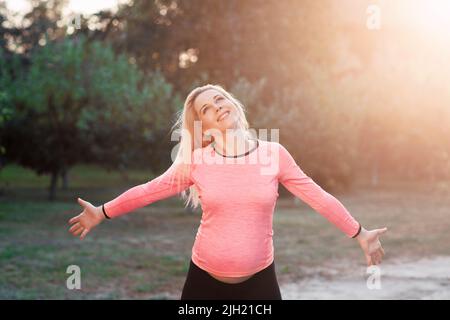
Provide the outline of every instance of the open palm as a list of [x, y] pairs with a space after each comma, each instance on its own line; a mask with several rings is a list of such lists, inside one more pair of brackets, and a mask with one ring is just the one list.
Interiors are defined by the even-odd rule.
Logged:
[[102, 212], [100, 207], [95, 207], [90, 203], [79, 198], [78, 199], [78, 203], [82, 206], [83, 210], [80, 214], [70, 219], [68, 223], [72, 225], [69, 231], [75, 236], [80, 235], [81, 240], [97, 225], [105, 218]]
[[363, 251], [365, 255], [366, 261], [369, 266], [372, 265], [380, 264], [385, 253], [380, 241], [379, 236], [383, 234], [387, 231], [387, 228], [383, 228], [381, 229], [376, 229], [368, 231], [369, 230], [362, 229], [360, 233], [357, 238]]

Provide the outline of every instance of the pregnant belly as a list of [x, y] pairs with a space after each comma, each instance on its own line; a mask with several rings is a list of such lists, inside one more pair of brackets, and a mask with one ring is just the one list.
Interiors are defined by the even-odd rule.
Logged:
[[207, 273], [211, 276], [217, 280], [230, 284], [235, 284], [243, 282], [247, 280], [253, 276], [254, 275], [251, 275], [243, 277], [223, 277], [215, 275], [211, 273]]
[[267, 266], [273, 258], [273, 248], [271, 235], [262, 233], [242, 233], [233, 237], [225, 237], [229, 232], [217, 232], [215, 233], [201, 234], [197, 237], [193, 247], [193, 258], [212, 278], [225, 283], [234, 284], [243, 282], [251, 278], [263, 266]]

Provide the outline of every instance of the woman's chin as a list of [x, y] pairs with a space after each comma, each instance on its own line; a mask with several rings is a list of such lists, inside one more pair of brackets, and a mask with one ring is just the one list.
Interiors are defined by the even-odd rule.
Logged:
[[218, 127], [224, 130], [228, 129], [232, 129], [236, 127], [236, 123], [235, 119], [231, 118], [232, 117], [228, 117], [223, 120], [219, 122], [218, 123]]

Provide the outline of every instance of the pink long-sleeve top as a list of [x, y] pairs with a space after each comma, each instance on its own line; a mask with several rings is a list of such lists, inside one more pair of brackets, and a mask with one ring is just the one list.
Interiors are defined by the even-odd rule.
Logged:
[[285, 147], [277, 142], [258, 140], [258, 146], [244, 156], [233, 158], [226, 157], [216, 152], [211, 144], [194, 150], [188, 172], [183, 174], [178, 163], [174, 162], [166, 172], [150, 181], [127, 190], [116, 198], [104, 204], [105, 213], [112, 219], [157, 201], [173, 196], [194, 185], [199, 195], [202, 211], [202, 216], [192, 249], [192, 259], [195, 264], [207, 272], [223, 277], [242, 277], [257, 273], [271, 264], [274, 258], [273, 235], [273, 215], [278, 195], [278, 186], [281, 182], [288, 190], [326, 218], [349, 237], [354, 237], [360, 231], [360, 224], [353, 218], [340, 201], [324, 190], [302, 171]]

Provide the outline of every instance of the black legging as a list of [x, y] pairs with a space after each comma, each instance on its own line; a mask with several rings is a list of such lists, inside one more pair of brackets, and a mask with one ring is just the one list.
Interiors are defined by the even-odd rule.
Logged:
[[282, 300], [281, 294], [275, 272], [275, 266], [274, 262], [264, 269], [255, 274], [250, 278], [243, 282], [234, 284], [225, 283], [214, 278], [207, 272], [196, 265], [191, 259], [187, 277], [182, 291], [181, 300], [199, 300], [197, 299], [212, 300]]

